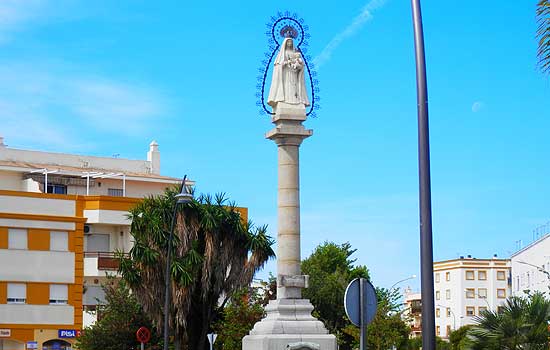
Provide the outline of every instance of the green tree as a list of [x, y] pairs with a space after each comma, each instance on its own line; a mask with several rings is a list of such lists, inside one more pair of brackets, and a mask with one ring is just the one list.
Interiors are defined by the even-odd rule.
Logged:
[[261, 320], [265, 313], [264, 308], [268, 301], [270, 290], [270, 283], [265, 283], [261, 288], [244, 288], [234, 293], [231, 297], [227, 305], [224, 307], [220, 318], [213, 327], [218, 336], [216, 343], [216, 348], [222, 350], [242, 350], [242, 338], [247, 335], [253, 327], [255, 323]]
[[[228, 202], [224, 195], [218, 195], [214, 198], [202, 195], [192, 202], [178, 207], [172, 253], [171, 280], [172, 295], [169, 327], [174, 338], [174, 345], [177, 350], [182, 347], [194, 350], [205, 350], [208, 346], [206, 335], [211, 329], [211, 323], [215, 319], [219, 298], [249, 285], [256, 271], [260, 269], [268, 259], [274, 256], [272, 248], [273, 241], [266, 233], [267, 227], [253, 228], [252, 224], [244, 222], [236, 206]], [[120, 271], [146, 312], [150, 315], [156, 327], [163, 329], [163, 317], [166, 253], [172, 214], [174, 208], [176, 188], [167, 190], [163, 195], [146, 198], [130, 211], [131, 233], [135, 243], [128, 257], [120, 255]]]
[[[408, 344], [406, 348], [408, 350], [421, 350], [422, 346], [422, 338], [420, 337], [417, 337], [409, 339]], [[445, 341], [439, 337], [436, 337], [436, 350], [451, 350], [451, 345], [450, 343]]]
[[500, 312], [488, 311], [484, 311], [480, 316], [476, 317], [476, 325], [468, 332], [471, 342], [470, 349], [475, 350], [518, 350], [522, 349], [537, 350], [547, 349], [548, 345], [548, 338], [547, 323], [550, 319], [550, 301], [544, 297], [542, 293], [535, 293], [527, 297], [509, 297]]
[[82, 350], [121, 350], [138, 349], [140, 344], [136, 339], [136, 332], [140, 327], [144, 326], [152, 330], [153, 339], [149, 344], [157, 344], [158, 340], [157, 333], [152, 325], [151, 321], [146, 316], [137, 300], [124, 281], [118, 281], [111, 277], [103, 287], [105, 293], [106, 305], [100, 306], [98, 312], [100, 316], [97, 322], [93, 325], [83, 330], [82, 335], [78, 337], [76, 347]]
[[537, 7], [537, 17], [538, 25], [537, 36], [539, 40], [538, 45], [538, 49], [537, 53], [539, 60], [539, 64], [543, 72], [550, 72], [550, 0], [539, 0]]
[[451, 343], [452, 347], [453, 350], [463, 350], [467, 349], [468, 339], [467, 335], [469, 330], [471, 329], [471, 325], [465, 325], [453, 331], [449, 334], [449, 342]]
[[367, 344], [369, 349], [383, 350], [392, 348], [394, 346], [398, 349], [406, 349], [408, 338], [410, 333], [410, 329], [405, 323], [402, 316], [403, 310], [399, 302], [401, 295], [398, 289], [388, 290], [380, 287], [377, 291], [378, 305], [376, 315], [372, 322], [367, 328]]
[[364, 266], [354, 266], [355, 259], [350, 258], [357, 249], [352, 249], [350, 243], [344, 243], [340, 245], [330, 242], [326, 242], [316, 247], [311, 255], [306, 259], [302, 261], [302, 272], [310, 276], [308, 288], [303, 290], [303, 296], [311, 301], [315, 309], [314, 316], [318, 317], [325, 325], [331, 334], [335, 334], [338, 338], [340, 348], [344, 350], [350, 348], [350, 342], [354, 340], [347, 334], [341, 331], [350, 324], [345, 314], [343, 303], [345, 290], [349, 282], [355, 278], [359, 277], [368, 278], [369, 274], [368, 269]]

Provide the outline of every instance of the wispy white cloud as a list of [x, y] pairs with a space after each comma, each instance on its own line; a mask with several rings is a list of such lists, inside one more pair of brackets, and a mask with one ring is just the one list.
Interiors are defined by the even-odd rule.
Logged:
[[319, 55], [314, 58], [314, 62], [318, 68], [325, 63], [331, 58], [333, 53], [342, 42], [352, 36], [364, 26], [365, 24], [373, 19], [373, 12], [383, 6], [388, 0], [370, 0], [362, 9], [360, 14], [356, 16], [346, 28], [333, 37], [333, 38], [324, 48]]
[[29, 22], [41, 16], [47, 8], [45, 0], [2, 0], [0, 3], [0, 44], [10, 41], [13, 33], [19, 31]]
[[47, 145], [56, 147], [72, 149], [82, 144], [82, 136], [94, 131], [109, 135], [139, 135], [149, 130], [165, 114], [167, 102], [155, 89], [139, 84], [124, 82], [98, 75], [92, 75], [67, 64], [17, 63], [1, 62], [0, 67], [0, 135], [19, 144]]

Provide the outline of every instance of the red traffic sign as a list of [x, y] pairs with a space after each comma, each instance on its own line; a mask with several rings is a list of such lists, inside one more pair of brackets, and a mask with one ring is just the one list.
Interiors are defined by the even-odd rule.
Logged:
[[148, 343], [151, 337], [151, 333], [149, 329], [145, 327], [141, 327], [137, 330], [136, 335], [136, 337], [139, 342], [142, 343]]

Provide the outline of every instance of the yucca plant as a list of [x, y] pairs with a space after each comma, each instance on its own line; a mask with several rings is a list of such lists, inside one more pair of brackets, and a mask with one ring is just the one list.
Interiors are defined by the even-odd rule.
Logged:
[[547, 323], [550, 319], [550, 300], [546, 299], [543, 293], [536, 293], [524, 298], [520, 297], [510, 297], [502, 308], [501, 312], [489, 311], [484, 311], [480, 316], [476, 317], [477, 324], [472, 327], [468, 333], [470, 340], [470, 348], [474, 350], [544, 350], [548, 348], [548, 338]]
[[538, 23], [537, 36], [539, 40], [538, 45], [538, 49], [537, 54], [538, 56], [540, 69], [545, 73], [550, 73], [550, 0], [540, 0], [537, 5], [537, 21]]
[[[272, 249], [273, 240], [267, 234], [267, 226], [254, 228], [252, 224], [244, 221], [234, 204], [229, 203], [224, 195], [208, 196], [203, 195], [190, 203], [179, 206], [176, 222], [172, 253], [171, 274], [172, 297], [169, 327], [173, 336], [175, 350], [183, 349], [203, 350], [207, 348], [207, 334], [217, 311], [220, 298], [249, 285], [254, 275], [274, 253]], [[119, 255], [120, 272], [142, 305], [145, 312], [150, 315], [157, 328], [162, 330], [164, 297], [166, 252], [172, 213], [174, 208], [176, 189], [169, 189], [163, 195], [146, 198], [130, 211], [131, 229], [134, 245], [128, 256]]]

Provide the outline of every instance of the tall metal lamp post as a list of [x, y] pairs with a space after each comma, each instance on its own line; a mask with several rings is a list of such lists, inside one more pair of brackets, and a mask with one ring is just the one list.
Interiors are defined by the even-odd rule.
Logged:
[[426, 70], [423, 29], [420, 0], [411, 0], [412, 5], [416, 66], [417, 91], [418, 125], [419, 160], [419, 184], [420, 218], [420, 244], [421, 266], [421, 288], [422, 310], [422, 349], [427, 350], [435, 350], [435, 315], [434, 294], [433, 265], [432, 227], [431, 206], [431, 192], [428, 119], [428, 104]]
[[399, 284], [406, 281], [416, 278], [417, 276], [413, 274], [414, 275], [412, 275], [408, 277], [398, 281], [392, 285], [389, 289], [389, 291], [393, 290], [393, 288], [397, 286]]
[[169, 320], [171, 279], [170, 277], [171, 257], [172, 244], [177, 213], [177, 210], [180, 204], [190, 203], [193, 199], [193, 195], [188, 190], [186, 183], [187, 175], [185, 175], [180, 186], [180, 193], [175, 196], [175, 202], [172, 215], [169, 237], [167, 247], [166, 269], [165, 274], [165, 293], [164, 316], [164, 340], [163, 349], [168, 350], [169, 334], [169, 325], [168, 327]]

